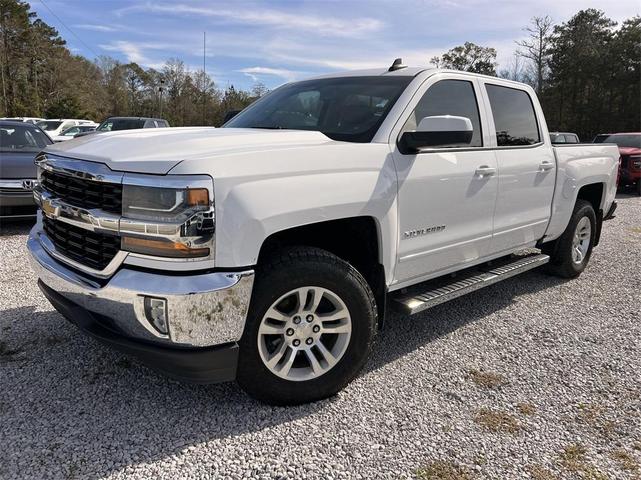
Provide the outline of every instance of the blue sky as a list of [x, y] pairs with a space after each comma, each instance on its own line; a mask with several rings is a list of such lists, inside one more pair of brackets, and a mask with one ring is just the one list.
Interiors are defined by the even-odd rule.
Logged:
[[49, 24], [57, 28], [73, 52], [92, 58], [96, 55], [108, 55], [125, 62], [134, 61], [144, 66], [160, 68], [167, 58], [181, 58], [192, 71], [203, 67], [203, 31], [207, 39], [207, 71], [222, 89], [231, 84], [245, 89], [259, 81], [272, 88], [285, 82], [331, 71], [386, 66], [396, 57], [403, 57], [405, 63], [415, 65], [427, 64], [430, 58], [466, 41], [497, 48], [499, 64], [507, 66], [515, 49], [514, 41], [524, 36], [522, 29], [533, 15], [549, 15], [557, 22], [565, 21], [579, 9], [591, 7], [604, 9], [606, 14], [617, 21], [639, 14], [641, 3], [637, 0], [513, 0], [446, 0], [272, 1], [268, 2], [176, 0], [172, 1], [120, 0], [43, 0], [55, 16], [38, 0], [31, 0], [32, 9]]

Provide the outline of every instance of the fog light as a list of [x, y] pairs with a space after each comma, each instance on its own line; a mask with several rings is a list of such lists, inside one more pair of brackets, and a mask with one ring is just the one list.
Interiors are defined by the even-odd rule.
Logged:
[[168, 334], [168, 326], [167, 303], [165, 299], [149, 297], [144, 297], [144, 309], [146, 318], [154, 327], [157, 331], [164, 335]]

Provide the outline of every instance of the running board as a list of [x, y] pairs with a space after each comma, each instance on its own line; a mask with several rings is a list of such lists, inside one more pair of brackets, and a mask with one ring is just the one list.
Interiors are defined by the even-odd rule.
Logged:
[[545, 264], [549, 262], [549, 255], [535, 253], [524, 256], [514, 256], [492, 262], [466, 271], [462, 273], [433, 280], [409, 288], [394, 299], [392, 303], [399, 312], [406, 314], [414, 314], [482, 288], [496, 283]]

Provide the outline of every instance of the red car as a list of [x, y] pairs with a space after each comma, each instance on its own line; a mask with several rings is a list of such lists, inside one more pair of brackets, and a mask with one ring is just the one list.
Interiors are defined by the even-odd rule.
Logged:
[[623, 186], [635, 184], [637, 193], [641, 196], [641, 133], [638, 132], [634, 133], [621, 133], [611, 134], [598, 143], [613, 143], [618, 146], [621, 157], [619, 184]]

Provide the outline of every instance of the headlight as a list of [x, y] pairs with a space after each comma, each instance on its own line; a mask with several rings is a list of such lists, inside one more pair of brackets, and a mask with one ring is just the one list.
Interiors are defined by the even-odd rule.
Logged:
[[126, 175], [123, 182], [122, 216], [120, 220], [121, 248], [130, 252], [161, 257], [182, 258], [208, 257], [213, 254], [214, 221], [213, 192], [210, 179], [199, 177], [190, 181], [182, 179], [154, 179], [148, 176], [142, 185], [140, 179], [131, 183], [127, 183], [128, 179]]
[[209, 207], [209, 192], [206, 188], [180, 189], [131, 185], [123, 185], [123, 216], [132, 219], [149, 220], [159, 222], [174, 222], [187, 218], [200, 211], [206, 211]]

